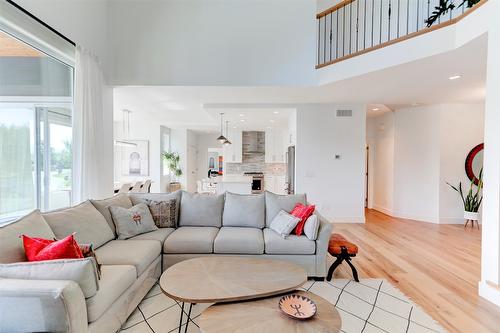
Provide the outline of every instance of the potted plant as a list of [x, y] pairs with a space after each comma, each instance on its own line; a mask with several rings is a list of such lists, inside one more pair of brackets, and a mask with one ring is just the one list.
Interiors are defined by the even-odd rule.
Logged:
[[163, 158], [167, 161], [168, 170], [169, 169], [172, 175], [172, 179], [171, 184], [179, 184], [179, 180], [178, 182], [179, 177], [181, 177], [183, 173], [181, 169], [179, 164], [180, 162], [180, 157], [178, 153], [176, 152], [165, 152], [162, 154]]
[[479, 209], [482, 202], [483, 197], [481, 192], [483, 187], [482, 176], [482, 168], [479, 173], [478, 181], [479, 180], [476, 190], [474, 192], [474, 183], [475, 182], [471, 181], [469, 189], [465, 197], [462, 188], [462, 184], [460, 181], [458, 188], [454, 186], [447, 182], [449, 186], [460, 194], [464, 207], [464, 218], [468, 221], [479, 221]]

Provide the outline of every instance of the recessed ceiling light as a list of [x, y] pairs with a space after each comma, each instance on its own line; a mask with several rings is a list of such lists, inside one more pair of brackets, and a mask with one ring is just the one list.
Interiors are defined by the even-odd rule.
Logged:
[[276, 114], [279, 114], [279, 111], [275, 111], [272, 113]]
[[372, 108], [372, 111], [377, 111], [381, 109], [378, 108]]
[[240, 122], [245, 122], [245, 120], [244, 119], [240, 119]]
[[451, 76], [450, 75], [449, 80], [454, 80], [458, 79], [462, 77], [461, 75], [453, 75], [455, 76]]
[[244, 114], [239, 114], [240, 117], [244, 117]]

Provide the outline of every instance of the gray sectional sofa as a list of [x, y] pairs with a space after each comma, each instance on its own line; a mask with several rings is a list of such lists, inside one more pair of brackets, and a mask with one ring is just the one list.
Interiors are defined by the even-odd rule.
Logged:
[[[310, 277], [325, 278], [328, 240], [332, 230], [331, 223], [321, 221], [317, 240], [310, 240], [306, 237], [292, 235], [285, 239], [267, 227], [281, 208], [289, 212], [298, 202], [306, 203], [305, 195], [282, 196], [267, 192], [260, 195], [240, 195], [228, 193], [222, 196], [201, 195], [178, 191], [170, 194], [137, 194], [119, 195], [108, 199], [87, 201], [74, 207], [53, 212], [43, 213], [36, 211], [0, 229], [0, 331], [17, 332], [37, 331], [66, 332], [116, 332], [157, 280], [162, 271], [180, 261], [201, 256], [247, 256], [291, 261], [304, 267]], [[177, 200], [177, 228], [163, 228], [124, 240], [117, 240], [115, 227], [108, 207], [112, 205], [129, 208], [148, 199], [157, 200], [168, 200], [173, 198]], [[27, 263], [19, 236], [23, 233], [32, 237], [53, 238], [62, 238], [74, 232], [78, 243], [93, 243], [98, 262], [101, 266], [101, 277], [97, 276], [95, 263], [92, 258], [33, 263]]]

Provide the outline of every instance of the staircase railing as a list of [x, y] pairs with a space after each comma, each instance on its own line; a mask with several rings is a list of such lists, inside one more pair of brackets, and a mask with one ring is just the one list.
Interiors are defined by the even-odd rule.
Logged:
[[[317, 35], [317, 69], [359, 55], [439, 29], [457, 22], [488, 1], [486, 0], [362, 0], [344, 0], [336, 5], [316, 15], [318, 28]], [[433, 16], [437, 12], [441, 14], [432, 22]]]

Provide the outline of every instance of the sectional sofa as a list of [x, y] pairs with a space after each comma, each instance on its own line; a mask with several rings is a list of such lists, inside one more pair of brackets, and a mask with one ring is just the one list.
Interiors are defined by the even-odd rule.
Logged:
[[[306, 237], [292, 235], [285, 239], [267, 227], [281, 208], [289, 212], [298, 202], [306, 203], [305, 195], [280, 196], [269, 192], [259, 195], [240, 195], [228, 193], [221, 196], [201, 195], [178, 191], [170, 194], [139, 194], [119, 195], [103, 200], [90, 200], [73, 207], [57, 211], [42, 213], [35, 211], [16, 221], [0, 228], [0, 332], [31, 332], [35, 331], [66, 332], [116, 332], [157, 280], [162, 271], [180, 261], [201, 256], [246, 256], [286, 260], [302, 265], [311, 277], [323, 278], [326, 274], [326, 260], [328, 241], [332, 227], [330, 223], [321, 221], [317, 240], [310, 240]], [[155, 200], [168, 200], [176, 198], [177, 212], [177, 228], [163, 228], [124, 240], [116, 240], [116, 230], [108, 207], [112, 205], [129, 208], [148, 199]], [[61, 238], [75, 232], [77, 243], [93, 243], [97, 260], [101, 266], [99, 277], [94, 258], [27, 263], [19, 235], [24, 234], [32, 237]]]

